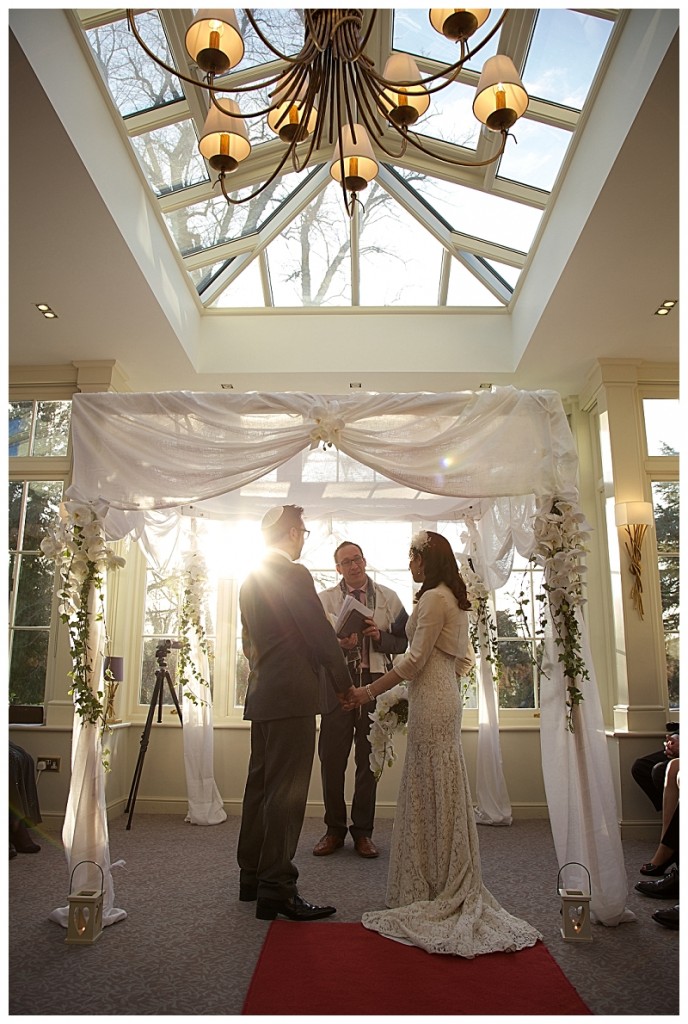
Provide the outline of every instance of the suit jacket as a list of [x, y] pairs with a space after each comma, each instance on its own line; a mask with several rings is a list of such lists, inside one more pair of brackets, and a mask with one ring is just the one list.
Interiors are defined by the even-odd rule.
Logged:
[[260, 721], [314, 715], [319, 712], [319, 677], [322, 670], [327, 674], [335, 690], [345, 692], [351, 687], [351, 680], [344, 656], [316, 593], [312, 577], [305, 567], [291, 561], [277, 551], [268, 552], [262, 565], [246, 579], [240, 591], [243, 648], [250, 668], [244, 715], [246, 720]]

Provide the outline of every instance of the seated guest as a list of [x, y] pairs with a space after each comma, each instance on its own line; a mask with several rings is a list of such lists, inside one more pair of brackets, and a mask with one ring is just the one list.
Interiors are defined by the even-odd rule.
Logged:
[[[641, 874], [655, 876], [664, 875], [671, 864], [678, 863], [678, 819], [680, 758], [675, 757], [667, 765], [663, 795], [662, 818], [662, 834], [659, 845], [650, 861], [642, 865], [640, 869]], [[674, 816], [677, 822], [673, 825]]]
[[657, 812], [662, 810], [664, 779], [667, 767], [671, 759], [679, 756], [679, 723], [669, 722], [666, 726], [666, 735], [662, 750], [646, 755], [635, 760], [631, 768], [632, 777], [643, 790], [651, 801]]
[[10, 859], [20, 853], [38, 853], [41, 847], [33, 841], [29, 829], [42, 822], [40, 812], [33, 759], [27, 751], [10, 741], [9, 748], [9, 811]]

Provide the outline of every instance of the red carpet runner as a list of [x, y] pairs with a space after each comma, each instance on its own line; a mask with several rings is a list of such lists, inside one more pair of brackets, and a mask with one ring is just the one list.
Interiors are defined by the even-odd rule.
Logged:
[[506, 1015], [586, 1015], [591, 1013], [542, 943], [515, 953], [492, 953], [469, 960], [445, 955], [436, 955], [386, 939], [356, 923], [300, 923], [278, 920], [271, 924], [256, 967], [242, 1012], [246, 1015], [329, 1014], [407, 1015], [450, 1014]]

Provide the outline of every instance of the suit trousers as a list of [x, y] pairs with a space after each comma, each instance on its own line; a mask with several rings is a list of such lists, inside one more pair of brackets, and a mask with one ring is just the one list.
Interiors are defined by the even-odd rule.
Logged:
[[[377, 782], [370, 768], [370, 746], [369, 735], [371, 723], [369, 715], [375, 708], [374, 701], [352, 711], [342, 711], [340, 707], [322, 715], [318, 745], [325, 810], [324, 819], [328, 833], [344, 838], [349, 830], [354, 840], [364, 836], [372, 836], [374, 822]], [[347, 827], [347, 810], [344, 793], [345, 785], [345, 774], [353, 742], [354, 748], [355, 770], [354, 792], [351, 809], [351, 827]], [[361, 685], [371, 682], [380, 677], [380, 673], [374, 674], [363, 671]]]
[[251, 752], [243, 805], [237, 855], [240, 871], [240, 885], [257, 887], [258, 897], [281, 901], [291, 898], [297, 891], [298, 870], [293, 862], [304, 820], [315, 747], [315, 716], [311, 716], [255, 722], [251, 722]]

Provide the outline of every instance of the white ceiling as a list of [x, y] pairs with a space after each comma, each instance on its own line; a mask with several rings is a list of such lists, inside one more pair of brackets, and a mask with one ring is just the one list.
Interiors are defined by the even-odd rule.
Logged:
[[[620, 358], [676, 363], [679, 349], [679, 313], [656, 318], [654, 311], [664, 299], [678, 298], [679, 205], [678, 166], [678, 38], [672, 42], [593, 206], [563, 268], [547, 283], [547, 266], [557, 264], [557, 237], [564, 237], [567, 210], [581, 200], [584, 175], [576, 178], [578, 197], [563, 187], [538, 251], [541, 269], [537, 278], [533, 267], [511, 315], [487, 313], [479, 316], [442, 310], [430, 315], [363, 311], [253, 314], [204, 314], [190, 294], [179, 295], [180, 305], [192, 310], [192, 319], [170, 315], [170, 295], [157, 298], [133, 251], [106, 204], [19, 45], [10, 32], [9, 364], [25, 366], [54, 365], [86, 360], [118, 360], [132, 390], [217, 390], [222, 382], [241, 390], [343, 393], [353, 381], [372, 391], [443, 391], [473, 388], [484, 381], [526, 388], [557, 388], [564, 396], [578, 393], [597, 358]], [[58, 320], [46, 321], [34, 307], [45, 301], [58, 313]], [[207, 331], [208, 349], [201, 351], [198, 337]], [[510, 348], [502, 343], [508, 331], [515, 340]]]

